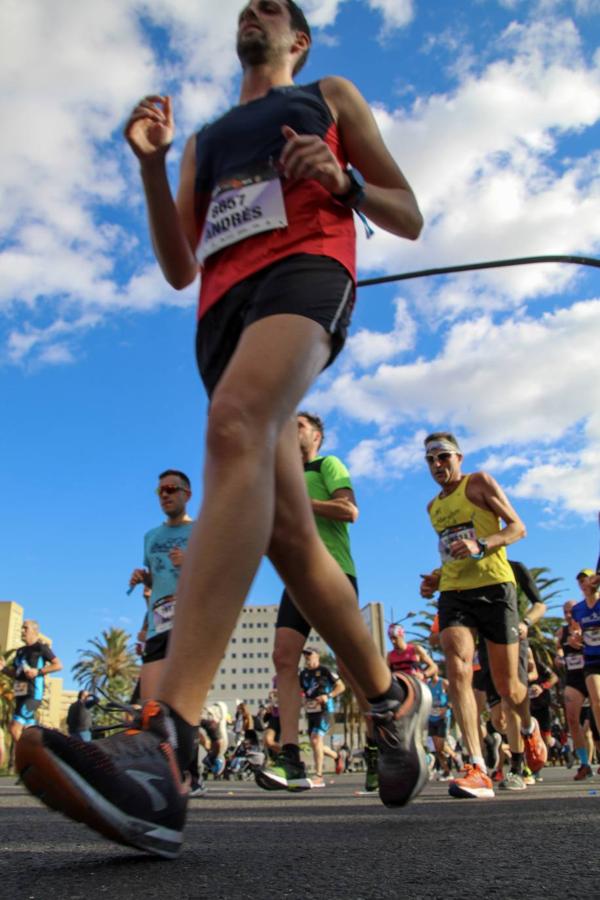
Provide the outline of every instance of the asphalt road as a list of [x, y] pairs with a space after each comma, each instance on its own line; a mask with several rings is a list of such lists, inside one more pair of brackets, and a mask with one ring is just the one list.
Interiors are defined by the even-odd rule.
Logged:
[[363, 778], [357, 775], [332, 776], [325, 789], [297, 795], [264, 792], [251, 783], [211, 783], [207, 797], [191, 801], [184, 850], [176, 861], [160, 860], [113, 845], [89, 830], [46, 809], [9, 778], [0, 779], [0, 897], [4, 900], [85, 900], [96, 898], [159, 898], [229, 900], [276, 898], [338, 900], [470, 898], [600, 900], [598, 849], [600, 838], [600, 775], [585, 784], [573, 783], [574, 770], [544, 769], [544, 782], [517, 794], [501, 793], [489, 801], [451, 799], [444, 784], [430, 783], [418, 800], [402, 811], [386, 810], [375, 796], [356, 796]]

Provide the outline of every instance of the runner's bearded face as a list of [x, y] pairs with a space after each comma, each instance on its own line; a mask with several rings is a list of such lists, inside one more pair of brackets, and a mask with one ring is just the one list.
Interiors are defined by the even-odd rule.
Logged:
[[304, 461], [310, 461], [317, 447], [318, 442], [315, 437], [320, 434], [315, 427], [303, 416], [298, 416], [297, 419], [299, 443], [302, 457]]
[[284, 0], [252, 0], [240, 13], [237, 36], [237, 55], [243, 68], [267, 64], [274, 61], [280, 54], [289, 52], [295, 34], [291, 29], [289, 11]]

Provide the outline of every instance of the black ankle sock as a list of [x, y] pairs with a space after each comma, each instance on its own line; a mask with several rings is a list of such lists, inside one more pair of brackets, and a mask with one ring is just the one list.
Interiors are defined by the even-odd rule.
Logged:
[[177, 738], [177, 742], [176, 755], [182, 774], [189, 769], [198, 747], [198, 726], [192, 725], [179, 715], [172, 707], [168, 707], [171, 718], [175, 726]]
[[375, 697], [368, 697], [367, 699], [370, 704], [376, 704], [391, 700], [398, 700], [402, 703], [406, 697], [406, 689], [404, 685], [396, 679], [392, 677], [390, 686], [386, 692]]
[[300, 762], [300, 753], [299, 746], [293, 743], [287, 743], [282, 746], [282, 753], [287, 757], [295, 762]]
[[511, 773], [522, 775], [524, 759], [524, 753], [512, 753], [510, 769]]

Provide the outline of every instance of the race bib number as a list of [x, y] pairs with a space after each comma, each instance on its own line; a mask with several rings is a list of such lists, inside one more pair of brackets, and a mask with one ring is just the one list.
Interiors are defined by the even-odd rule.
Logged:
[[23, 697], [28, 695], [29, 691], [29, 682], [15, 681], [13, 691], [15, 697]]
[[600, 627], [594, 627], [584, 631], [584, 642], [587, 646], [596, 647], [600, 647]]
[[439, 535], [439, 542], [438, 546], [442, 563], [451, 561], [453, 558], [450, 552], [450, 548], [453, 543], [460, 540], [468, 540], [477, 541], [477, 536], [473, 522], [468, 522], [445, 528]]
[[584, 658], [582, 654], [570, 654], [565, 657], [565, 665], [568, 670], [576, 670], [583, 669], [584, 665]]
[[288, 226], [280, 177], [272, 165], [268, 164], [250, 173], [229, 178], [217, 184], [212, 193], [200, 242], [197, 252], [197, 258], [201, 265], [212, 254], [224, 248], [256, 234]]
[[431, 714], [430, 714], [432, 718], [443, 718], [446, 713], [446, 708], [438, 706], [433, 706], [431, 710]]
[[322, 706], [320, 702], [314, 699], [309, 699], [306, 701], [305, 708], [307, 713], [320, 713], [322, 710]]
[[176, 600], [175, 596], [167, 596], [158, 600], [154, 606], [152, 611], [154, 626], [154, 630], [156, 634], [160, 634], [172, 629], [175, 610]]

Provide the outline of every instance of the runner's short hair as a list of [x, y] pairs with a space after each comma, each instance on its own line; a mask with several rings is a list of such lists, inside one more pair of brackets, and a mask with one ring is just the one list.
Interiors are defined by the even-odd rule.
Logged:
[[434, 441], [439, 441], [443, 440], [447, 441], [455, 446], [458, 453], [461, 453], [460, 447], [457, 439], [452, 432], [435, 432], [428, 435], [424, 440], [424, 446], [427, 447], [427, 444]]
[[159, 480], [170, 475], [174, 476], [179, 477], [186, 486], [188, 490], [191, 490], [191, 484], [190, 480], [186, 474], [179, 470], [171, 469], [167, 469], [158, 476]]
[[[287, 5], [290, 15], [290, 22], [293, 30], [302, 32], [307, 35], [310, 41], [312, 41], [310, 26], [301, 8], [292, 0], [286, 0]], [[296, 63], [293, 73], [295, 75], [303, 68], [309, 53], [309, 49], [307, 49]]]
[[319, 445], [319, 447], [323, 444], [325, 433], [323, 420], [318, 415], [305, 411], [298, 411], [295, 417], [302, 417], [308, 420], [315, 430], [320, 434], [321, 438]]

